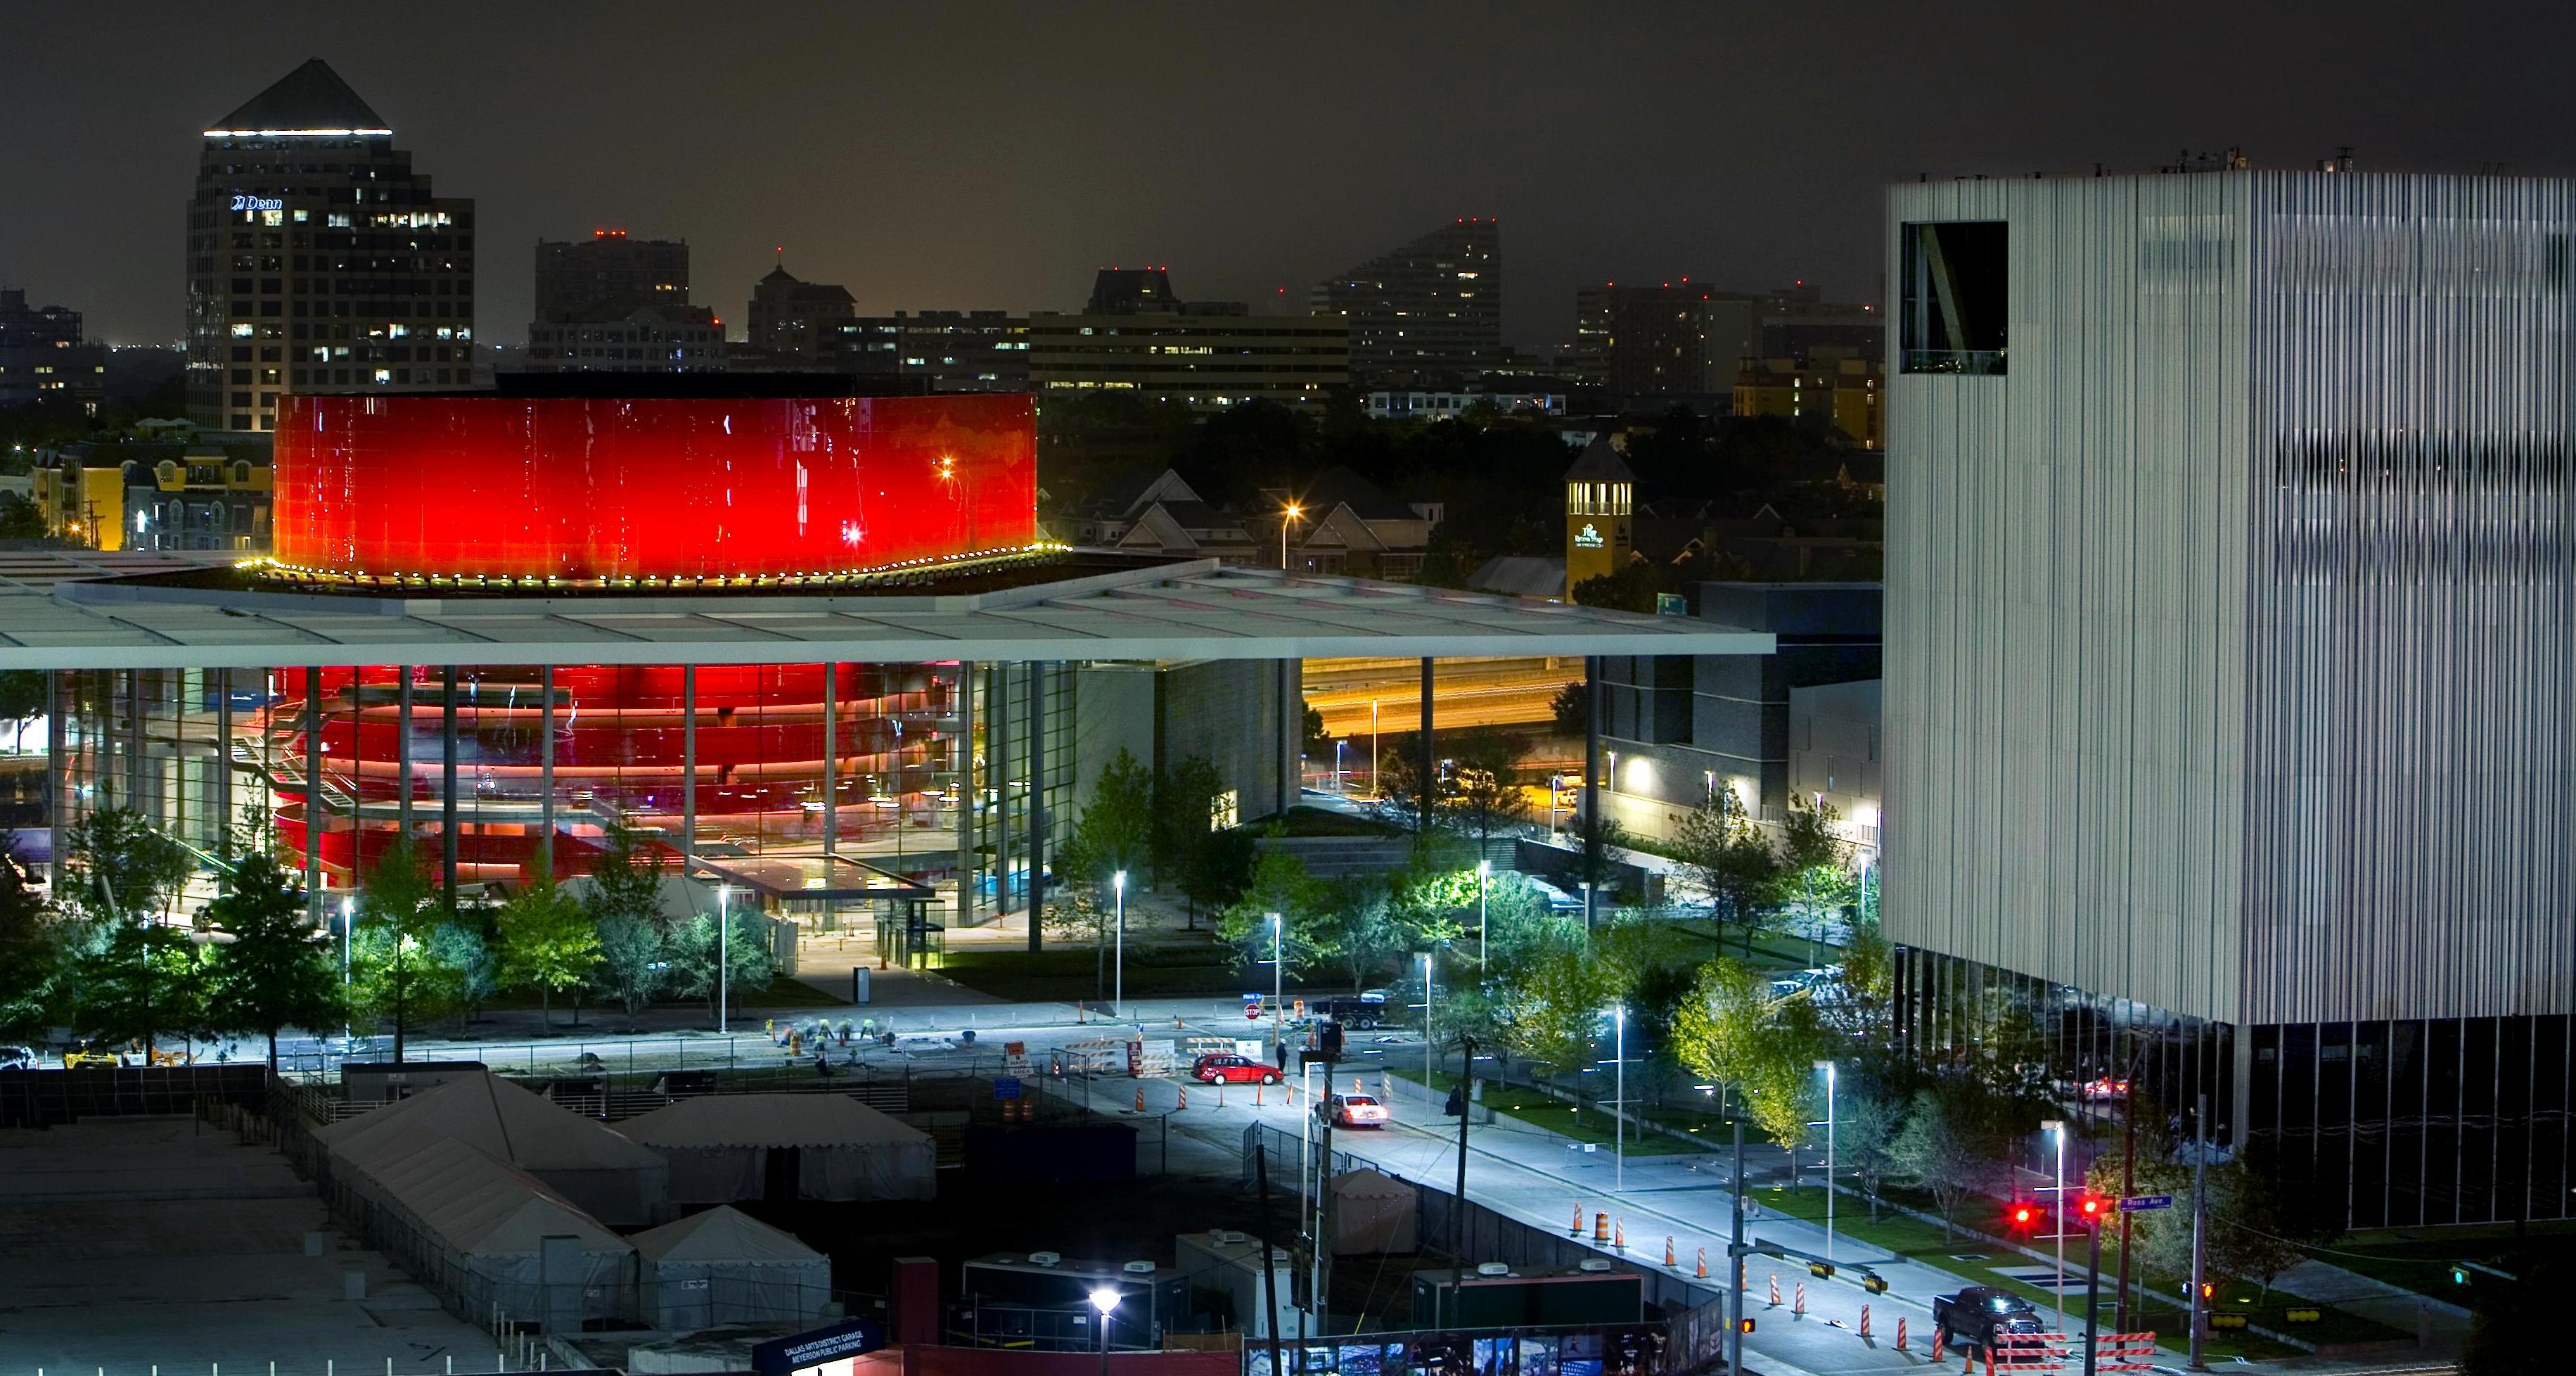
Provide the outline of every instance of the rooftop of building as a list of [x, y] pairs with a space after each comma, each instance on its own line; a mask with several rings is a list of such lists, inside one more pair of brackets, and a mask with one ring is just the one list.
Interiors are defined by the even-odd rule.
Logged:
[[209, 137], [224, 133], [312, 132], [391, 133], [385, 121], [321, 58], [311, 58], [208, 128]]
[[30, 550], [0, 553], [0, 669], [250, 667], [403, 663], [590, 664], [1163, 660], [1769, 653], [1772, 637], [1683, 618], [1655, 617], [1476, 593], [1082, 551], [1049, 561], [877, 587], [601, 591], [294, 589], [265, 584], [208, 556]]

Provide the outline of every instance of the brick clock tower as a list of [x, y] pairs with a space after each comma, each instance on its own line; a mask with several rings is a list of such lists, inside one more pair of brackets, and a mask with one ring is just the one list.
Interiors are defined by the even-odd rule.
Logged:
[[1588, 579], [1618, 572], [1628, 565], [1632, 548], [1633, 474], [1606, 435], [1593, 440], [1565, 475], [1566, 593], [1570, 601], [1575, 588]]

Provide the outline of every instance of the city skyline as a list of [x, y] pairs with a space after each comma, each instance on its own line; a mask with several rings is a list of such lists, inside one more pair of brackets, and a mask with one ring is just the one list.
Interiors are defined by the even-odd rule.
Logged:
[[[2350, 145], [2368, 169], [2567, 171], [2546, 133], [2565, 124], [2567, 97], [2539, 71], [2547, 36], [2471, 57], [2476, 26], [2423, 34], [2280, 15], [2018, 22], [2038, 11], [1996, 11], [1939, 29], [1890, 9], [1880, 26], [1903, 40], [1848, 48], [1792, 19], [1641, 8], [1603, 16], [1413, 8], [1391, 16], [1304, 9], [1293, 19], [1152, 9], [1120, 22], [942, 10], [707, 21], [691, 11], [621, 11], [613, 29], [582, 12], [467, 10], [429, 33], [366, 17], [167, 16], [116, 36], [123, 81], [90, 81], [73, 60], [101, 38], [92, 11], [22, 12], [16, 87], [47, 135], [0, 146], [0, 170], [23, 205], [57, 208], [0, 222], [0, 280], [86, 312], [93, 339], [164, 343], [180, 336], [180, 202], [202, 127], [310, 57], [323, 57], [383, 114], [426, 171], [481, 203], [485, 338], [517, 343], [529, 313], [533, 245], [607, 225], [693, 244], [703, 297], [732, 323], [780, 244], [800, 278], [846, 283], [864, 314], [933, 308], [1073, 309], [1099, 266], [1169, 262], [1204, 296], [1288, 310], [1329, 275], [1462, 215], [1497, 216], [1510, 238], [1506, 341], [1542, 353], [1572, 337], [1572, 290], [1606, 280], [1680, 278], [1757, 291], [1805, 277], [1843, 301], [1877, 296], [1880, 187], [1920, 175], [2146, 170], [2189, 152], [2242, 148], [2259, 166], [2300, 167]], [[2409, 93], [2474, 70], [2484, 99], [2426, 114]], [[2225, 34], [2172, 62], [2174, 35]]]

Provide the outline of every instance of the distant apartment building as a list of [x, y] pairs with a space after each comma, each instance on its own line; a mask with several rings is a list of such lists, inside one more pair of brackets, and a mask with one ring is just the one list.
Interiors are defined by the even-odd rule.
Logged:
[[1765, 294], [1760, 301], [1760, 356], [1808, 361], [1821, 350], [1831, 350], [1842, 356], [1883, 359], [1887, 342], [1884, 310], [1875, 303], [1836, 303], [1824, 301], [1820, 288], [1803, 280]]
[[1213, 558], [1229, 564], [1277, 568], [1283, 563], [1301, 573], [1344, 574], [1404, 582], [1421, 574], [1430, 537], [1445, 513], [1439, 503], [1402, 503], [1345, 467], [1323, 472], [1296, 493], [1278, 493], [1250, 516], [1204, 501], [1176, 471], [1138, 468], [1112, 481], [1090, 499], [1064, 513], [1059, 525], [1076, 545], [1188, 558]]
[[1349, 323], [1351, 376], [1365, 387], [1452, 388], [1505, 361], [1501, 330], [1502, 264], [1498, 221], [1468, 216], [1360, 264], [1311, 289], [1310, 301], [1313, 312], [1338, 316]]
[[1618, 397], [1728, 398], [1744, 358], [1758, 353], [1761, 336], [1761, 300], [1751, 295], [1719, 291], [1684, 278], [1676, 282], [1578, 288], [1576, 338], [1570, 363], [1578, 375]]
[[1884, 377], [1878, 353], [1855, 357], [1836, 346], [1816, 346], [1804, 362], [1792, 357], [1746, 358], [1733, 388], [1733, 414], [1744, 417], [1775, 416], [1802, 423], [1812, 420], [1871, 450], [1884, 449]]
[[836, 284], [803, 281], [788, 273], [781, 263], [756, 283], [749, 304], [746, 345], [751, 353], [770, 366], [834, 367], [846, 330], [856, 316], [854, 300], [845, 288]]
[[931, 392], [1026, 391], [1030, 385], [1028, 318], [997, 310], [897, 312], [890, 316], [855, 316], [838, 322], [823, 356], [834, 369], [868, 375], [897, 375], [925, 379]]
[[23, 289], [0, 289], [0, 406], [22, 405], [40, 401], [64, 400], [94, 404], [102, 396], [106, 367], [106, 350], [84, 342], [82, 313], [57, 305], [29, 307]]
[[1237, 302], [1180, 302], [1169, 295], [1168, 277], [1153, 269], [1154, 295], [1139, 290], [1139, 278], [1129, 270], [1108, 269], [1096, 283], [1089, 309], [1080, 314], [1033, 313], [1026, 336], [1030, 385], [1041, 397], [1124, 390], [1212, 411], [1254, 399], [1319, 406], [1329, 391], [1350, 382], [1350, 325], [1339, 316], [1253, 316]]
[[729, 364], [721, 319], [709, 307], [690, 304], [689, 248], [685, 241], [634, 239], [624, 229], [598, 229], [589, 240], [538, 242], [535, 257], [536, 319], [529, 324], [524, 367], [529, 372], [695, 372], [724, 370]]
[[1432, 392], [1379, 390], [1367, 394], [1366, 411], [1373, 420], [1421, 420], [1452, 419], [1483, 409], [1504, 415], [1523, 414], [1559, 416], [1566, 414], [1567, 396], [1561, 392], [1488, 391], [1450, 391]]
[[273, 431], [280, 397], [303, 392], [394, 392], [449, 389], [472, 381], [474, 201], [437, 195], [382, 118], [318, 58], [304, 64], [205, 130], [187, 225], [187, 387], [190, 418], [206, 429]]
[[53, 537], [100, 550], [209, 550], [262, 554], [270, 547], [272, 471], [262, 446], [146, 441], [82, 441], [42, 450], [31, 473], [30, 499]]

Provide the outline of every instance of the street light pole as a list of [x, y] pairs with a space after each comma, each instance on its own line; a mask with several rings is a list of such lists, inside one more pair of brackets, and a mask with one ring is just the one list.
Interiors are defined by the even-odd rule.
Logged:
[[1617, 1063], [1615, 1075], [1614, 1146], [1614, 1193], [1624, 1191], [1624, 1118], [1625, 1114], [1624, 1091], [1624, 1005], [1614, 1006], [1614, 1032]]
[[1113, 997], [1113, 1015], [1123, 1017], [1123, 966], [1124, 898], [1127, 876], [1126, 871], [1120, 870], [1114, 873], [1116, 948], [1116, 970]]
[[1828, 1137], [1824, 1181], [1826, 1213], [1824, 1255], [1829, 1265], [1833, 1259], [1835, 1230], [1834, 1219], [1835, 1200], [1833, 1178], [1835, 1168], [1837, 1071], [1833, 1060], [1816, 1061], [1816, 1067], [1825, 1073], [1828, 1091]]
[[1425, 1063], [1424, 1089], [1427, 1100], [1432, 1090], [1433, 1066], [1433, 954], [1427, 950], [1421, 954], [1425, 986], [1424, 1019]]
[[2041, 1125], [2043, 1130], [2051, 1134], [2055, 1144], [2055, 1180], [2052, 1209], [2057, 1219], [2057, 1226], [2052, 1230], [2055, 1236], [2055, 1277], [2054, 1290], [2057, 1297], [2057, 1331], [2064, 1332], [2064, 1229], [2066, 1218], [2064, 1203], [2065, 1124], [2063, 1120], [2046, 1120]]
[[343, 1051], [345, 1055], [352, 1030], [347, 1014], [352, 978], [352, 956], [354, 913], [354, 896], [343, 898], [342, 908], [343, 930], [343, 986], [344, 1018]]
[[1273, 1038], [1270, 1062], [1275, 1066], [1281, 1064], [1282, 1030], [1282, 1003], [1284, 996], [1284, 921], [1281, 912], [1269, 912], [1268, 916], [1274, 932], [1274, 993], [1272, 1001]]
[[1491, 868], [1489, 858], [1480, 858], [1478, 867], [1479, 883], [1479, 966], [1484, 967], [1487, 963], [1489, 944], [1487, 927], [1488, 915], [1489, 884]]
[[[1099, 1376], [1108, 1376], [1109, 1331], [1111, 1314], [1120, 1302], [1119, 1292], [1112, 1288], [1103, 1286], [1093, 1290], [1088, 1298], [1098, 1314], [1100, 1334], [1099, 1341]], [[1265, 1254], [1265, 1265], [1270, 1260]]]

